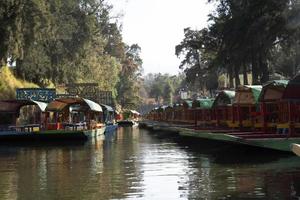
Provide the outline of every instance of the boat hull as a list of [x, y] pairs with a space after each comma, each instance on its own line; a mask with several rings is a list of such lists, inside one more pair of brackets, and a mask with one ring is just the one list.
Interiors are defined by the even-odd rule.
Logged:
[[107, 125], [105, 126], [105, 130], [104, 134], [108, 134], [116, 131], [118, 127], [118, 125], [117, 124], [113, 124], [111, 125]]
[[138, 123], [132, 120], [121, 120], [123, 121], [119, 121], [117, 122], [119, 126], [125, 126], [123, 127], [130, 126], [137, 126], [138, 124]]
[[194, 130], [182, 129], [179, 134], [182, 136], [189, 137], [200, 138], [204, 139], [213, 140], [230, 143], [239, 144], [269, 149], [282, 151], [291, 152], [291, 145], [294, 143], [300, 143], [300, 137], [284, 137], [280, 136], [273, 138], [271, 138], [266, 135], [265, 137], [257, 138], [244, 138], [240, 136], [235, 136], [234, 134], [224, 133], [214, 133], [207, 131], [208, 132]]
[[300, 156], [300, 145], [299, 144], [295, 144], [295, 143], [291, 145], [291, 150], [298, 156]]
[[25, 142], [41, 142], [62, 141], [71, 141], [76, 140], [85, 141], [92, 137], [103, 135], [105, 128], [99, 128], [101, 129], [87, 130], [80, 130], [76, 131], [70, 130], [51, 130], [32, 132], [23, 132], [9, 131], [1, 132], [0, 135], [0, 142], [12, 141]]

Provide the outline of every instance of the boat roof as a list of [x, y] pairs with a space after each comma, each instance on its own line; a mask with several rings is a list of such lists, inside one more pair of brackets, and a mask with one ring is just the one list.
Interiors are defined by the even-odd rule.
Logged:
[[270, 81], [264, 85], [261, 92], [258, 100], [261, 102], [268, 101], [276, 100], [281, 99], [286, 88], [289, 82], [289, 80], [272, 80], [274, 81]]
[[235, 104], [256, 104], [258, 101], [260, 94], [262, 90], [262, 86], [260, 85], [241, 85], [243, 86], [239, 86], [236, 90], [234, 101]]
[[172, 105], [168, 105], [166, 108], [166, 110], [171, 110], [175, 107]]
[[140, 115], [140, 113], [135, 110], [130, 110], [131, 113], [134, 114]]
[[31, 100], [18, 100], [14, 99], [16, 100], [4, 100], [0, 101], [0, 112], [10, 112], [15, 113], [19, 111], [21, 107], [28, 105], [37, 105], [42, 112], [44, 112], [48, 104], [44, 102], [37, 101]]
[[110, 106], [104, 104], [100, 104], [103, 110], [106, 110], [110, 112], [114, 112], [114, 109]]
[[208, 99], [210, 98], [204, 99], [204, 98], [202, 99], [197, 99], [192, 102], [192, 106], [193, 108], [197, 108], [210, 109], [212, 107], [214, 100], [215, 99]]
[[223, 90], [218, 93], [216, 98], [213, 103], [212, 107], [221, 106], [231, 105], [233, 103], [235, 96], [235, 91], [227, 90]]
[[289, 100], [300, 100], [300, 74], [296, 75], [293, 79], [291, 79], [286, 87], [286, 88], [283, 94], [282, 99]]
[[102, 107], [98, 104], [90, 100], [78, 97], [66, 97], [68, 98], [63, 98], [55, 99], [54, 101], [50, 102], [46, 108], [46, 111], [59, 111], [63, 110], [66, 106], [68, 106], [76, 104], [83, 104], [87, 105], [90, 109], [90, 110], [98, 112], [103, 112]]
[[157, 110], [159, 112], [163, 111], [169, 106], [163, 105], [159, 107], [155, 110]]
[[191, 108], [193, 104], [193, 101], [191, 100], [184, 100], [182, 103], [182, 105], [186, 108]]

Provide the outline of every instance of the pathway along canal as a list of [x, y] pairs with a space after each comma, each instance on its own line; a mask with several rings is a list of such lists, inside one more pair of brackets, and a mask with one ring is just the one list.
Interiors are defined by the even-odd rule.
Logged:
[[260, 199], [292, 199], [300, 195], [300, 158], [292, 155], [282, 154], [272, 151], [259, 152], [247, 149], [239, 149], [195, 141], [186, 141], [178, 137], [172, 137], [136, 128], [120, 128], [118, 132], [104, 139], [93, 140], [83, 144], [71, 144], [65, 145], [59, 144], [32, 146], [34, 145], [0, 145], [0, 199], [40, 199], [44, 200], [53, 199], [155, 199], [245, 199], [249, 198]]

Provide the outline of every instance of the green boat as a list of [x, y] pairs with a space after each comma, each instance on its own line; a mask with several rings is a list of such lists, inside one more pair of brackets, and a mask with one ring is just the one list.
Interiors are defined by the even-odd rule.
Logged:
[[291, 150], [298, 156], [300, 156], [300, 145], [295, 143], [291, 145]]
[[217, 133], [210, 131], [204, 132], [206, 131], [201, 131], [185, 129], [181, 129], [179, 133], [180, 136], [199, 138], [218, 141], [235, 144], [239, 144], [251, 146], [264, 148], [282, 151], [291, 152], [291, 145], [294, 143], [300, 143], [300, 137], [288, 137], [287, 135], [269, 134], [269, 135], [258, 133], [256, 134], [252, 132], [247, 132], [225, 133]]

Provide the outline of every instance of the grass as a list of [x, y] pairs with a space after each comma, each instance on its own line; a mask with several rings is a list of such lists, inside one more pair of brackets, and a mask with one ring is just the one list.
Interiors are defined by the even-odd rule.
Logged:
[[4, 66], [0, 68], [0, 99], [2, 100], [11, 99], [15, 98], [17, 88], [36, 88], [38, 87], [36, 84], [21, 80], [15, 77], [10, 67]]

